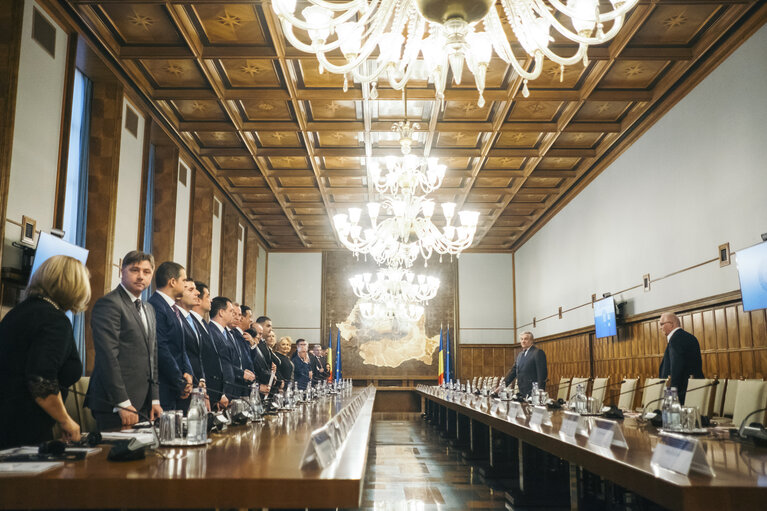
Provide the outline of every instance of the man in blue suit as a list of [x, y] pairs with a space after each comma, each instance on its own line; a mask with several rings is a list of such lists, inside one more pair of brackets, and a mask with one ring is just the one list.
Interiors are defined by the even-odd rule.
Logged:
[[186, 350], [186, 335], [183, 323], [183, 317], [176, 302], [182, 298], [187, 278], [185, 269], [177, 263], [166, 261], [157, 268], [155, 275], [156, 291], [148, 301], [154, 308], [157, 321], [157, 336], [159, 371], [159, 389], [160, 401], [163, 409], [188, 409], [189, 395], [192, 389], [194, 374]]
[[517, 380], [519, 391], [523, 396], [528, 396], [531, 394], [533, 382], [537, 382], [540, 390], [545, 390], [545, 386], [547, 378], [547, 364], [545, 352], [533, 345], [534, 341], [534, 335], [530, 332], [523, 332], [520, 336], [520, 342], [521, 350], [517, 357], [514, 365], [505, 377], [503, 383], [508, 386], [515, 379]]
[[[224, 393], [224, 370], [217, 346], [211, 336], [209, 323], [204, 319], [211, 312], [212, 302], [208, 286], [203, 282], [195, 281], [195, 288], [200, 293], [198, 303], [190, 310], [190, 315], [194, 320], [194, 325], [200, 337], [203, 371], [206, 376], [206, 384], [211, 406], [220, 409], [225, 409], [228, 405], [228, 398]], [[231, 373], [231, 367], [227, 368]]]
[[208, 328], [211, 338], [217, 346], [225, 379], [223, 391], [227, 398], [239, 397], [248, 391], [249, 386], [255, 379], [254, 373], [244, 367], [241, 353], [227, 329], [234, 321], [235, 315], [233, 302], [225, 297], [216, 297], [211, 301], [210, 320]]

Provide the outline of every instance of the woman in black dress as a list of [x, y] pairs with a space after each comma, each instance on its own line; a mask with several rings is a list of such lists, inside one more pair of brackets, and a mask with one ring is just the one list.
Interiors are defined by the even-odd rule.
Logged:
[[298, 339], [296, 342], [296, 353], [292, 356], [292, 361], [294, 365], [294, 379], [297, 381], [299, 389], [304, 390], [311, 383], [312, 375], [308, 350], [308, 342], [304, 339]]
[[0, 449], [20, 445], [34, 445], [53, 438], [53, 424], [59, 423], [64, 441], [80, 440], [80, 427], [66, 412], [61, 389], [65, 389], [79, 380], [82, 374], [82, 365], [77, 351], [71, 322], [64, 313], [68, 310], [76, 312], [85, 310], [90, 300], [89, 271], [76, 259], [66, 256], [53, 256], [42, 264], [31, 278], [24, 300], [8, 313], [0, 323], [0, 433]]
[[291, 383], [293, 380], [294, 366], [289, 357], [292, 346], [292, 339], [287, 336], [281, 338], [279, 342], [277, 343], [275, 353], [280, 360], [280, 364], [277, 371], [279, 378], [287, 383]]

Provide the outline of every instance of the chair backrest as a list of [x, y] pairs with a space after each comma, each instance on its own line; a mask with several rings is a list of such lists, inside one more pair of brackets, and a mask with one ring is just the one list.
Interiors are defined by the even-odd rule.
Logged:
[[729, 379], [728, 381], [726, 390], [724, 395], [722, 413], [723, 416], [732, 416], [734, 411], [735, 404], [735, 400], [737, 395], [738, 389], [739, 384], [741, 380], [733, 379]]
[[559, 386], [557, 390], [557, 399], [561, 399], [566, 400], [568, 399], [571, 378], [562, 377], [560, 380]]
[[656, 408], [660, 408], [661, 404], [660, 400], [663, 396], [666, 388], [667, 387], [659, 382], [666, 382], [666, 378], [646, 378], [643, 383], [644, 387], [642, 397], [642, 409], [652, 402], [658, 399]]
[[586, 395], [588, 392], [588, 382], [589, 378], [575, 377], [571, 380], [570, 389], [568, 396], [568, 399], [575, 395], [576, 389], [579, 384], [583, 385], [583, 390]]
[[605, 378], [595, 378], [593, 382], [592, 387], [591, 397], [604, 403], [604, 398], [606, 394], [609, 377]]
[[[738, 388], [733, 415], [733, 423], [736, 427], [752, 412], [767, 406], [767, 382], [759, 380], [744, 380], [739, 383]], [[749, 418], [748, 423], [754, 422], [764, 423], [765, 416], [765, 412], [763, 411]]]
[[710, 416], [710, 411], [712, 388], [711, 386], [690, 391], [692, 389], [709, 385], [715, 380], [711, 379], [699, 379], [689, 378], [688, 383], [684, 406], [687, 407], [696, 407], [701, 415]]
[[618, 404], [618, 408], [622, 410], [632, 410], [634, 401], [639, 380], [637, 377], [636, 379], [625, 379], [621, 385]]
[[715, 386], [713, 391], [714, 395], [711, 416], [722, 416], [723, 404], [725, 391], [729, 381], [733, 380], [721, 379], [719, 385]]

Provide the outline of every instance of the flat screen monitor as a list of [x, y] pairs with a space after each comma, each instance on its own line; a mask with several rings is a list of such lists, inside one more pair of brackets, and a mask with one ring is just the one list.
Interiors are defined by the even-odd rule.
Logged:
[[65, 255], [70, 256], [85, 264], [88, 256], [89, 250], [70, 243], [48, 233], [41, 232], [38, 241], [30, 274], [30, 278], [44, 261], [55, 255]]
[[737, 251], [736, 256], [736, 262], [738, 270], [744, 311], [748, 311], [767, 308], [767, 241], [757, 245]]
[[595, 322], [596, 338], [602, 338], [617, 335], [617, 326], [614, 296], [610, 296], [594, 303], [594, 312]]

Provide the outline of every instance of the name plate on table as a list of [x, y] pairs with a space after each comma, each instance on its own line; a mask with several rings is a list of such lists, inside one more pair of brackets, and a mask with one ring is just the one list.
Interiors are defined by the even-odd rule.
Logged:
[[497, 413], [501, 404], [500, 400], [493, 399], [490, 408], [489, 412], [492, 416], [493, 415]]
[[552, 426], [551, 418], [551, 414], [545, 406], [533, 406], [532, 413], [530, 419], [530, 425], [539, 425]]
[[513, 401], [509, 403], [507, 415], [507, 419], [511, 420], [512, 419], [516, 419], [525, 420], [526, 416], [523, 408], [521, 403]]
[[689, 474], [690, 470], [713, 477], [715, 475], [713, 470], [709, 464], [702, 447], [697, 439], [668, 434], [662, 434], [659, 442], [654, 449], [651, 464], [656, 465], [662, 468], [685, 475]]
[[301, 468], [315, 461], [323, 469], [331, 465], [335, 457], [335, 450], [331, 436], [332, 434], [326, 426], [312, 432], [310, 440], [302, 457]]
[[560, 429], [560, 433], [565, 436], [573, 439], [576, 435], [589, 436], [587, 418], [577, 413], [566, 411], [564, 413], [562, 424]]
[[588, 443], [603, 448], [609, 448], [613, 446], [629, 449], [619, 424], [614, 421], [602, 419], [595, 419], [595, 424], [591, 431], [589, 438]]

